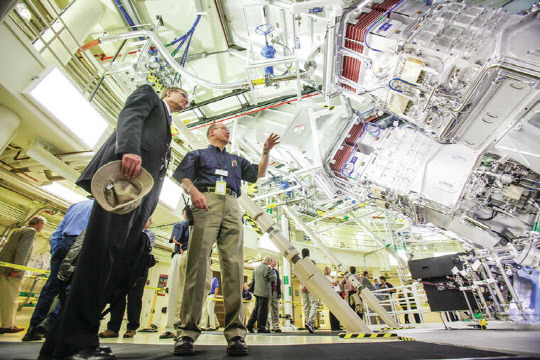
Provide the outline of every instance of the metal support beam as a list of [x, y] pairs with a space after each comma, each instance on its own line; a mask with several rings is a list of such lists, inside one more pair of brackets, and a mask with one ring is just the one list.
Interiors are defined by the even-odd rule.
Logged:
[[[330, 260], [339, 270], [346, 274], [346, 277], [356, 290], [359, 290], [363, 288], [362, 284], [358, 280], [353, 274], [348, 273], [347, 269], [341, 262], [318, 237], [296, 214], [292, 209], [285, 205], [284, 208], [287, 213], [303, 231], [316, 243], [318, 247]], [[363, 300], [365, 296], [365, 300], [368, 305], [374, 311], [382, 318], [389, 327], [399, 327], [399, 325], [383, 307], [379, 303], [376, 297], [367, 289], [365, 287], [361, 294]], [[362, 295], [367, 292], [372, 296]]]

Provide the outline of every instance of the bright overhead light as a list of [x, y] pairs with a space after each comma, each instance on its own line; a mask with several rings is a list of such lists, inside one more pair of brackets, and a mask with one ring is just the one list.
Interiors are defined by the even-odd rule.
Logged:
[[173, 181], [168, 177], [165, 177], [160, 195], [159, 200], [172, 209], [176, 209], [182, 195], [183, 190], [178, 184]]
[[69, 79], [57, 68], [54, 68], [39, 79], [27, 93], [30, 97], [38, 103], [64, 127], [90, 147], [93, 148], [109, 125], [99, 113], [84, 97]]
[[71, 203], [77, 203], [86, 200], [86, 197], [83, 196], [67, 187], [55, 182], [51, 184], [43, 186], [41, 188], [67, 201]]

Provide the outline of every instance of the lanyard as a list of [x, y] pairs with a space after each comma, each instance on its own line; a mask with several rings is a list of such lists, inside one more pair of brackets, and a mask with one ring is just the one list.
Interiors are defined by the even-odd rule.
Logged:
[[[213, 154], [215, 158], [217, 163], [220, 168], [219, 170], [226, 170], [224, 166], [224, 163], [227, 163], [228, 153], [227, 154], [225, 148], [222, 152], [220, 151], [222, 159], [222, 161], [219, 160], [217, 155], [216, 152], [213, 152]], [[225, 161], [223, 161], [223, 157], [227, 157], [225, 159]], [[218, 146], [217, 148], [216, 146], [216, 151], [219, 150]], [[227, 167], [227, 172], [229, 169], [227, 165]]]

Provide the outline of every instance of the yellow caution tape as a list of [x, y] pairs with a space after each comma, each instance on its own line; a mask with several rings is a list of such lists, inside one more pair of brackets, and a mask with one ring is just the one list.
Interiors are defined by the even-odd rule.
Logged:
[[51, 271], [47, 270], [34, 268], [20, 265], [16, 264], [13, 264], [5, 262], [0, 261], [0, 267], [7, 267], [19, 270], [27, 271], [36, 272], [49, 275]]
[[338, 337], [347, 339], [352, 338], [391, 338], [398, 337], [398, 335], [394, 333], [389, 333], [381, 334], [383, 333], [375, 334], [368, 334], [362, 333], [354, 334], [342, 333], [338, 335], [340, 336]]
[[399, 336], [398, 339], [404, 341], [416, 341], [415, 339], [406, 337]]
[[251, 225], [251, 226], [259, 235], [263, 235], [264, 233], [262, 230], [249, 215], [245, 212], [244, 213], [244, 218], [245, 218], [247, 223]]

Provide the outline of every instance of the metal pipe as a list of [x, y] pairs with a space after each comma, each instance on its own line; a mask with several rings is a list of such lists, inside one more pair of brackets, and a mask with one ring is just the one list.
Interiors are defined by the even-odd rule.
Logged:
[[518, 308], [519, 309], [524, 320], [527, 320], [527, 317], [525, 316], [524, 309], [520, 300], [518, 296], [514, 290], [512, 284], [509, 279], [499, 257], [495, 254], [493, 254], [493, 258], [499, 270], [508, 289]]
[[278, 195], [295, 189], [301, 188], [301, 185], [295, 185], [293, 186], [283, 190], [279, 190], [274, 192], [264, 194], [254, 197], [253, 200], [254, 201], [260, 200], [265, 198]]
[[[183, 76], [186, 80], [191, 81], [207, 88], [222, 90], [231, 90], [241, 88], [248, 88], [251, 83], [247, 80], [239, 82], [229, 83], [215, 83], [199, 78], [185, 70], [168, 52], [163, 44], [153, 32], [146, 30], [137, 30], [132, 32], [116, 35], [110, 35], [99, 38], [100, 43], [110, 41], [125, 40], [140, 37], [144, 37], [149, 38], [160, 52], [167, 63], [176, 71]], [[300, 71], [300, 77], [302, 78], [309, 77], [314, 71], [317, 63], [313, 61], [305, 61], [306, 71]], [[271, 79], [272, 82], [287, 81], [296, 78], [297, 75], [291, 76], [277, 76]], [[311, 56], [318, 54], [321, 48], [317, 48]]]
[[36, 142], [35, 144], [30, 147], [27, 151], [27, 155], [36, 160], [47, 167], [51, 170], [57, 173], [62, 176], [70, 182], [75, 183], [81, 174], [75, 170], [61, 160], [56, 157], [44, 148], [40, 143]]

